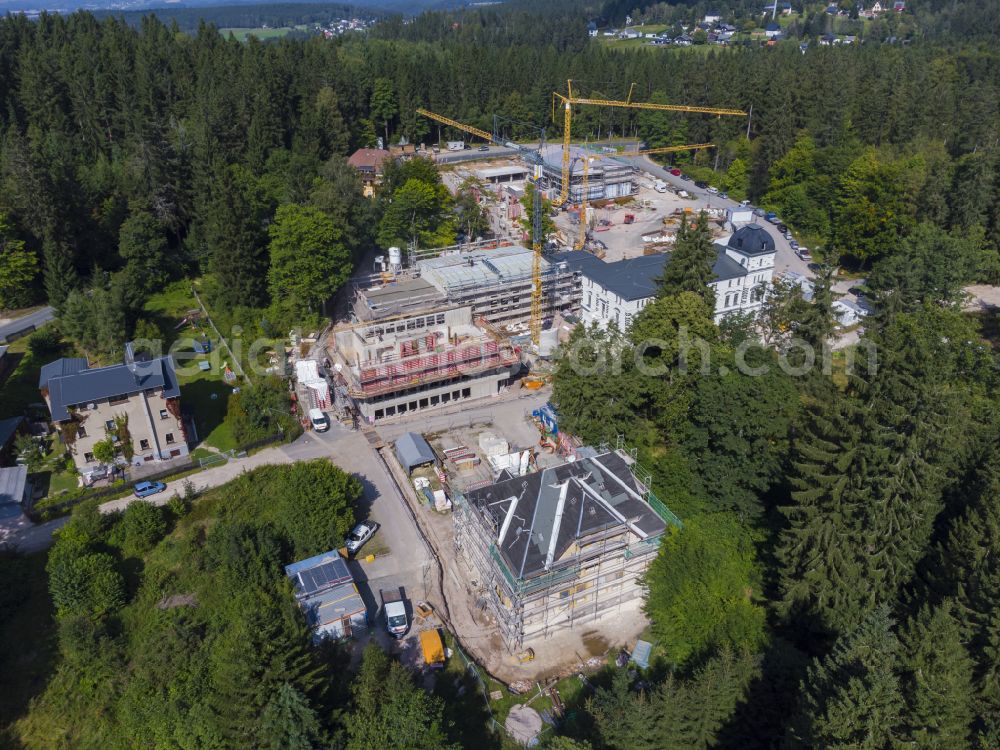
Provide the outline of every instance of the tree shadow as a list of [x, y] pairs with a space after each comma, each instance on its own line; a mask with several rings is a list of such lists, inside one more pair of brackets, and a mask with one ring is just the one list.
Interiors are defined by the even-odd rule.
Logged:
[[[232, 389], [221, 380], [202, 378], [181, 385], [181, 405], [184, 412], [193, 416], [198, 434], [198, 440], [203, 441], [218, 427], [224, 422], [228, 411], [228, 403]], [[212, 399], [212, 394], [216, 394], [216, 398]]]
[[757, 748], [766, 749], [780, 746], [791, 716], [795, 713], [800, 684], [805, 677], [809, 660], [806, 655], [789, 642], [779, 637], [774, 637], [762, 655], [759, 676], [750, 683], [745, 692], [746, 697], [737, 707], [726, 723], [719, 731], [716, 746], [721, 749], [730, 748], [742, 750]]
[[0, 618], [0, 641], [4, 646], [0, 651], [0, 695], [4, 696], [0, 704], [0, 747], [18, 749], [23, 747], [10, 726], [27, 712], [32, 701], [44, 691], [57, 666], [58, 656], [57, 631], [45, 568], [47, 551], [27, 556], [18, 556], [11, 553], [0, 553], [0, 583], [3, 612]]

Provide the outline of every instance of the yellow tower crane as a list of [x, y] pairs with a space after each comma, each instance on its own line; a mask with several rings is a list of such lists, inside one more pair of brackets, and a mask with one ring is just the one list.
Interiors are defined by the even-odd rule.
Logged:
[[720, 108], [688, 105], [663, 104], [650, 102], [636, 102], [631, 100], [636, 84], [632, 83], [626, 100], [616, 100], [596, 98], [585, 98], [573, 96], [572, 80], [567, 80], [567, 95], [553, 91], [553, 118], [556, 100], [561, 102], [564, 115], [563, 132], [562, 183], [558, 199], [553, 202], [557, 205], [563, 205], [568, 198], [570, 177], [570, 156], [572, 109], [576, 105], [680, 112], [694, 114], [709, 114], [719, 116], [746, 116], [747, 112], [737, 109]]
[[574, 246], [577, 250], [585, 248], [587, 236], [587, 204], [589, 197], [589, 161], [599, 159], [621, 157], [628, 157], [677, 152], [689, 150], [698, 150], [715, 147], [712, 143], [682, 145], [612, 153], [588, 154], [583, 157], [583, 178], [580, 213], [580, 230], [578, 239]]
[[491, 143], [515, 149], [533, 166], [532, 182], [534, 183], [532, 241], [532, 288], [530, 314], [530, 332], [533, 345], [539, 347], [542, 325], [542, 272], [541, 267], [543, 238], [541, 217], [543, 204], [541, 190], [543, 156], [541, 152], [542, 142], [537, 150], [505, 140], [496, 135], [419, 107], [416, 112], [421, 115], [464, 132], [480, 137]]

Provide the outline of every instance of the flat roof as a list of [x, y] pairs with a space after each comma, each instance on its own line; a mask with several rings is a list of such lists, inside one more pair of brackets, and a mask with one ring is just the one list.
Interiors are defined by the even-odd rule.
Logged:
[[[571, 144], [570, 148], [571, 172], [573, 176], [582, 176], [583, 170], [583, 157], [601, 157], [591, 162], [588, 171], [592, 178], [594, 174], [599, 174], [610, 166], [616, 169], [626, 169], [638, 171], [633, 165], [608, 153], [603, 153], [593, 149], [589, 149]], [[562, 170], [563, 145], [546, 145], [542, 152], [543, 161], [548, 168]]]
[[354, 583], [350, 582], [337, 585], [307, 599], [303, 604], [308, 622], [314, 627], [346, 619], [352, 616], [366, 611], [365, 604]]
[[[522, 246], [513, 245], [489, 250], [480, 250], [419, 261], [418, 266], [422, 277], [445, 295], [471, 287], [485, 287], [498, 285], [510, 280], [520, 280], [531, 276], [533, 256], [532, 251]], [[549, 267], [549, 262], [543, 258], [541, 264], [543, 275]]]
[[492, 177], [497, 177], [513, 175], [525, 175], [529, 173], [529, 168], [525, 166], [500, 166], [478, 169], [476, 171], [477, 176], [481, 179], [488, 179]]

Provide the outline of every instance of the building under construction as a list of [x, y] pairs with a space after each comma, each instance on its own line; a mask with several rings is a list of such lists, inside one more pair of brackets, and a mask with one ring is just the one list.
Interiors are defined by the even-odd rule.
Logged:
[[661, 537], [669, 524], [679, 526], [680, 522], [649, 490], [649, 478], [625, 450], [582, 448], [574, 461], [527, 475], [511, 478], [456, 496], [455, 543], [478, 574], [477, 588], [494, 618], [505, 645], [512, 653], [563, 629], [584, 625], [612, 613], [642, 595], [642, 577], [657, 553]]
[[436, 308], [425, 308], [405, 314], [342, 326], [334, 330], [332, 355], [339, 378], [360, 417], [369, 423], [458, 401], [495, 395], [508, 385], [513, 372], [520, 368], [520, 351], [485, 321], [474, 319], [471, 307]]
[[[636, 195], [638, 191], [638, 170], [632, 165], [620, 160], [602, 154], [600, 159], [593, 159], [594, 153], [580, 146], [570, 146], [570, 183], [568, 195], [568, 202], [573, 204], [582, 203], [584, 187], [584, 159], [591, 158], [587, 171], [587, 201], [607, 200]], [[562, 190], [563, 175], [562, 170], [563, 146], [551, 145], [546, 147], [543, 152], [543, 186], [557, 196]]]
[[[359, 321], [370, 321], [436, 306], [470, 306], [474, 318], [482, 318], [497, 327], [525, 326], [530, 317], [532, 282], [532, 251], [521, 246], [507, 245], [441, 253], [428, 252], [412, 258], [410, 267], [390, 273], [377, 274], [355, 283], [354, 314]], [[567, 263], [543, 258], [541, 265], [543, 295], [542, 315], [549, 318], [557, 313], [568, 312], [578, 303], [580, 278]]]

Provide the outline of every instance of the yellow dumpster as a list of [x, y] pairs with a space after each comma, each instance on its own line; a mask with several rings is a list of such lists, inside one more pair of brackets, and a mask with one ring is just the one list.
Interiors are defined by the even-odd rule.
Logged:
[[421, 632], [420, 637], [421, 647], [425, 663], [430, 667], [443, 667], [445, 660], [445, 653], [443, 641], [437, 629], [432, 629]]

